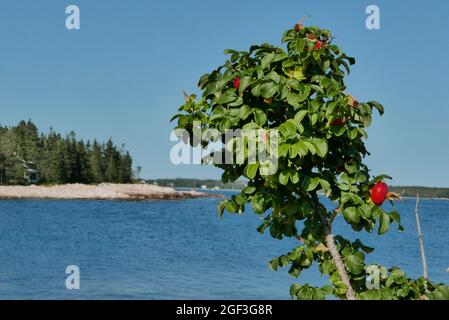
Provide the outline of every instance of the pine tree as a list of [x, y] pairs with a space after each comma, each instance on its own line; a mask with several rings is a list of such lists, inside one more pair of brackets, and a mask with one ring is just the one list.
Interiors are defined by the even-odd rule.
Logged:
[[29, 120], [28, 122], [22, 121], [15, 127], [0, 127], [0, 184], [26, 184], [26, 167], [30, 165], [37, 166], [41, 183], [51, 184], [72, 183], [100, 183], [105, 182], [126, 183], [132, 181], [132, 157], [122, 147], [119, 151], [110, 138], [106, 144], [100, 145], [95, 139], [92, 145], [89, 141], [77, 140], [73, 130], [64, 139], [51, 128], [48, 134], [39, 134], [38, 128]]

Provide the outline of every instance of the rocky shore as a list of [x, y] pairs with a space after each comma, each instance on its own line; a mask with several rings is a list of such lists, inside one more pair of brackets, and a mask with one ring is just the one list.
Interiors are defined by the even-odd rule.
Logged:
[[188, 199], [208, 197], [223, 197], [220, 195], [200, 192], [192, 190], [188, 191], [178, 191], [173, 188], [156, 186], [147, 184], [113, 184], [105, 183], [97, 185], [71, 184], [48, 186], [0, 186], [0, 199], [74, 199], [97, 200], [138, 200], [153, 199], [157, 200], [170, 199]]

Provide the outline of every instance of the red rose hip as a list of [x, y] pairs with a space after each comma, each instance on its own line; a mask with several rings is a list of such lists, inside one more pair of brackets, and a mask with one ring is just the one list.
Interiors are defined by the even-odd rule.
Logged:
[[345, 124], [345, 123], [344, 119], [340, 118], [339, 118], [337, 119], [336, 119], [332, 121], [331, 121], [330, 125], [333, 126], [341, 126]]
[[236, 77], [233, 81], [233, 86], [236, 90], [237, 89], [240, 87], [240, 77]]
[[370, 192], [371, 194], [371, 199], [374, 204], [379, 206], [383, 204], [387, 197], [388, 189], [388, 185], [381, 181], [376, 183], [373, 187]]
[[303, 29], [304, 27], [301, 23], [297, 23], [296, 25], [295, 23], [294, 30], [298, 31]]

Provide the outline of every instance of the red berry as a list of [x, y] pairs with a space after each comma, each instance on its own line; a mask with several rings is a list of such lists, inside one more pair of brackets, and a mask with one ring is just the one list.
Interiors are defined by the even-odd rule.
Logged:
[[341, 118], [337, 118], [339, 119], [336, 119], [332, 121], [331, 121], [330, 125], [333, 126], [339, 126], [344, 124], [346, 122]]
[[378, 181], [370, 191], [371, 195], [371, 199], [374, 204], [379, 206], [383, 204], [387, 197], [388, 189], [388, 185], [381, 181], [379, 183]]
[[236, 90], [237, 89], [240, 87], [240, 77], [236, 77], [233, 81], [233, 86]]
[[321, 41], [317, 41], [315, 44], [315, 50], [317, 50], [321, 48], [322, 48], [323, 43]]
[[336, 168], [337, 173], [342, 173], [346, 171], [345, 166], [343, 165], [339, 166]]
[[303, 29], [304, 27], [302, 24], [298, 23], [296, 25], [295, 23], [294, 30], [298, 31]]

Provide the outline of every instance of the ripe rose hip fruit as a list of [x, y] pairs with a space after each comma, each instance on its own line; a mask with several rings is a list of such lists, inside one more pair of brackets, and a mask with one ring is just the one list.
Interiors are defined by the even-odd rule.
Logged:
[[295, 23], [294, 30], [298, 31], [303, 29], [304, 28], [302, 24], [301, 23], [297, 23], [296, 25]]
[[315, 50], [317, 50], [321, 48], [322, 48], [323, 43], [321, 41], [317, 41], [315, 44]]
[[236, 77], [233, 81], [233, 86], [236, 90], [237, 89], [240, 87], [240, 77]]
[[344, 124], [346, 122], [341, 118], [339, 118], [334, 120], [329, 124], [332, 126], [339, 126]]
[[346, 171], [345, 166], [343, 165], [339, 166], [336, 168], [337, 173], [342, 173]]
[[388, 185], [381, 181], [376, 183], [373, 187], [370, 192], [371, 194], [371, 199], [373, 203], [379, 206], [383, 204], [387, 197], [388, 189]]

